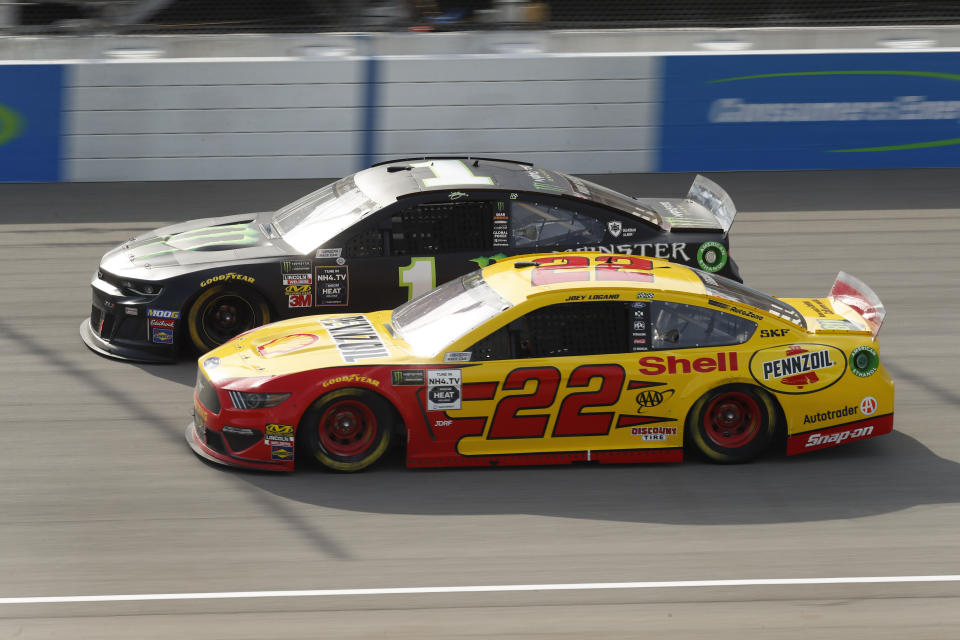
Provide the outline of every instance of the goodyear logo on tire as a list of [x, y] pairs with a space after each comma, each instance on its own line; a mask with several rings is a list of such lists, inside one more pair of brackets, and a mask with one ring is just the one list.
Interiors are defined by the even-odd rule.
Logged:
[[777, 393], [794, 394], [809, 393], [827, 388], [837, 382], [846, 370], [847, 359], [841, 350], [830, 345], [814, 344], [796, 344], [766, 348], [754, 353], [750, 361], [750, 372], [754, 379], [763, 387]]

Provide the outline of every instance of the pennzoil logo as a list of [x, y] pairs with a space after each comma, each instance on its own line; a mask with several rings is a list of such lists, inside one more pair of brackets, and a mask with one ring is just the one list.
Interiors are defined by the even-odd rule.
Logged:
[[796, 344], [768, 348], [755, 352], [750, 361], [750, 372], [754, 379], [765, 388], [778, 393], [795, 394], [809, 393], [827, 388], [837, 382], [846, 370], [846, 358], [841, 350], [830, 345], [814, 344]]
[[351, 363], [357, 360], [390, 356], [389, 352], [381, 340], [379, 335], [367, 319], [361, 315], [333, 318], [321, 321], [321, 325], [326, 329], [345, 362]]

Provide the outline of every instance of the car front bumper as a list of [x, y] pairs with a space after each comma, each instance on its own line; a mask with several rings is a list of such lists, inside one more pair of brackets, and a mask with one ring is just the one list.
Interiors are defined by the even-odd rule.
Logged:
[[[254, 417], [245, 420], [235, 417], [231, 418], [222, 411], [215, 413], [205, 408], [194, 392], [194, 402], [193, 421], [186, 426], [185, 437], [194, 453], [209, 461], [234, 467], [267, 471], [294, 471], [294, 454], [293, 437], [289, 438], [289, 445], [276, 445], [268, 442], [264, 436], [265, 420]], [[242, 435], [223, 433], [227, 420], [234, 424], [243, 424], [239, 428], [251, 431], [253, 435]]]
[[[80, 325], [80, 337], [90, 349], [103, 356], [130, 361], [152, 363], [171, 363], [177, 360], [179, 353], [179, 337], [181, 333], [180, 301], [163, 300], [166, 296], [126, 296], [115, 286], [95, 275], [91, 283], [92, 291], [92, 303], [90, 316]], [[165, 314], [173, 317], [152, 317], [151, 314]]]

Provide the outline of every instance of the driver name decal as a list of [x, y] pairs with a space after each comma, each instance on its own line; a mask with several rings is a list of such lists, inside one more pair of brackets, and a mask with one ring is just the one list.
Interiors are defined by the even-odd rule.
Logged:
[[326, 329], [345, 362], [352, 363], [358, 360], [390, 356], [389, 352], [372, 326], [363, 315], [353, 316], [329, 319], [321, 321], [321, 325]]

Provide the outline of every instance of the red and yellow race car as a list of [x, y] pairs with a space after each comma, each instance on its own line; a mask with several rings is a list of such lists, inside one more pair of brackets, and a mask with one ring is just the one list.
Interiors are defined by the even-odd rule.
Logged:
[[405, 444], [408, 467], [540, 464], [595, 462], [681, 461], [687, 448], [718, 462], [744, 462], [757, 456], [779, 439], [792, 455], [889, 433], [893, 427], [894, 387], [880, 360], [876, 337], [885, 313], [878, 296], [860, 281], [841, 272], [827, 298], [778, 299], [709, 273], [657, 259], [591, 252], [535, 254], [507, 259], [447, 283], [391, 311], [313, 316], [283, 321], [249, 331], [200, 358], [194, 398], [195, 416], [185, 433], [192, 448], [206, 459], [235, 466], [271, 470], [293, 470], [296, 457], [310, 458], [335, 471], [359, 471], [379, 460], [392, 444]]

